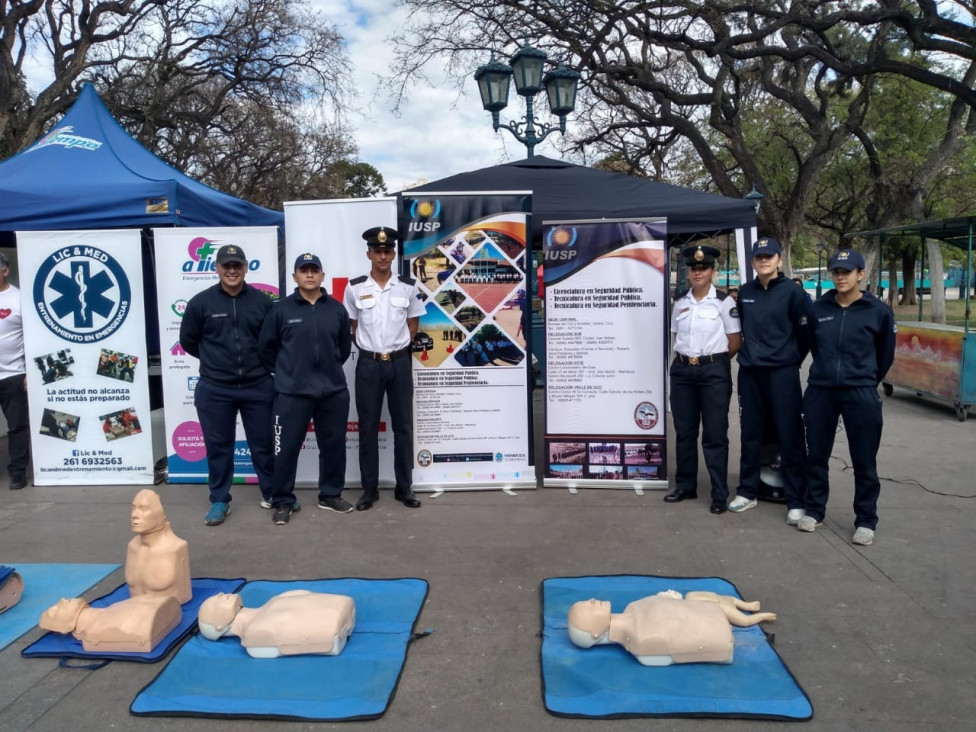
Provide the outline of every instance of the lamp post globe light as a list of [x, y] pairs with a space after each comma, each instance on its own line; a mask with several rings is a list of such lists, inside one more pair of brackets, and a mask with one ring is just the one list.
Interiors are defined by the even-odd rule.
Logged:
[[[510, 65], [497, 61], [493, 53], [489, 62], [476, 70], [474, 77], [478, 85], [484, 109], [492, 114], [493, 130], [506, 129], [527, 148], [528, 157], [534, 155], [535, 146], [556, 130], [566, 133], [566, 116], [574, 110], [580, 73], [572, 69], [564, 68], [561, 64], [543, 75], [545, 65], [550, 62], [545, 52], [526, 44], [511, 57]], [[516, 92], [525, 99], [526, 113], [521, 122], [500, 123], [500, 111], [507, 106], [510, 82], [514, 77]], [[551, 113], [559, 118], [558, 125], [537, 122], [534, 115], [534, 99], [543, 89], [547, 92]]]

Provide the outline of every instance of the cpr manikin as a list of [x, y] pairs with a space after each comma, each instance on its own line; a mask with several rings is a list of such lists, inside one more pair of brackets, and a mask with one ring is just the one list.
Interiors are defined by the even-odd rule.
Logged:
[[23, 593], [24, 584], [21, 575], [15, 571], [11, 572], [3, 579], [5, 567], [0, 566], [0, 613], [1, 613], [11, 608], [19, 602]]
[[131, 525], [136, 535], [129, 543], [126, 554], [125, 573], [130, 598], [104, 608], [92, 608], [82, 599], [64, 599], [44, 612], [39, 623], [42, 629], [63, 633], [71, 633], [80, 641], [85, 651], [101, 651], [146, 653], [179, 624], [182, 616], [181, 605], [192, 597], [188, 547], [186, 542], [175, 535], [165, 515], [159, 496], [151, 489], [138, 492], [132, 502]]
[[759, 602], [748, 603], [739, 599], [710, 592], [689, 592], [684, 598], [676, 591], [670, 590], [629, 603], [621, 614], [611, 614], [610, 602], [593, 599], [575, 603], [568, 613], [568, 629], [571, 642], [583, 648], [612, 643], [622, 644], [644, 666], [665, 666], [677, 663], [729, 663], [733, 661], [734, 642], [730, 624], [746, 626], [777, 618], [773, 613], [744, 614], [741, 610], [754, 611], [759, 609]]
[[355, 604], [350, 596], [310, 592], [305, 590], [292, 590], [271, 598], [259, 608], [244, 608], [240, 595], [222, 593], [209, 598], [201, 605], [198, 620], [201, 635], [210, 640], [216, 640], [227, 634], [239, 637], [246, 652], [254, 658], [274, 658], [280, 656], [305, 654], [338, 655], [343, 649], [355, 625]]

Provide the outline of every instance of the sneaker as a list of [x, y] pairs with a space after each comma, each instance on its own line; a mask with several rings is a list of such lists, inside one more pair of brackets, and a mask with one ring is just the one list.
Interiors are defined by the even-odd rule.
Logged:
[[272, 520], [275, 525], [284, 525], [288, 523], [291, 515], [294, 511], [294, 507], [291, 505], [284, 505], [274, 509]]
[[216, 526], [222, 524], [229, 514], [231, 509], [228, 502], [214, 502], [205, 517], [205, 524], [209, 526]]
[[733, 512], [743, 512], [757, 506], [758, 504], [756, 499], [750, 499], [743, 496], [736, 496], [728, 505], [728, 509]]
[[874, 530], [869, 529], [865, 527], [857, 527], [852, 538], [852, 544], [864, 546], [872, 545], [875, 534]]
[[329, 496], [319, 499], [318, 506], [320, 509], [329, 510], [339, 513], [351, 513], [354, 509], [353, 505], [348, 502], [340, 496]]
[[798, 521], [805, 515], [805, 509], [789, 509], [787, 514], [786, 523], [787, 525], [792, 526], [798, 525]]
[[9, 486], [9, 490], [20, 490], [26, 487], [26, 480], [25, 476], [21, 475], [11, 475], [11, 482]]
[[273, 508], [270, 498], [261, 497], [259, 506], [264, 509], [269, 509]]
[[805, 515], [800, 517], [796, 523], [797, 529], [803, 532], [814, 532], [816, 528], [822, 525], [822, 522], [818, 522], [812, 515]]

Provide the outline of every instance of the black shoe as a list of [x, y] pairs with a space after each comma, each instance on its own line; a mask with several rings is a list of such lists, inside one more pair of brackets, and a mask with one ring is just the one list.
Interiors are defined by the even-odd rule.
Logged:
[[11, 490], [20, 490], [26, 487], [26, 480], [24, 476], [11, 476], [11, 482], [9, 488]]
[[377, 490], [370, 491], [365, 491], [356, 504], [355, 509], [358, 511], [365, 511], [370, 509], [373, 505], [373, 504], [379, 500], [379, 495]]
[[722, 514], [727, 512], [728, 510], [726, 502], [722, 501], [712, 501], [710, 508], [710, 513], [715, 514]]
[[272, 516], [272, 520], [275, 525], [283, 525], [287, 524], [294, 509], [292, 505], [283, 505], [275, 508]]
[[406, 507], [413, 508], [419, 507], [422, 505], [420, 500], [416, 496], [412, 490], [408, 488], [405, 490], [396, 490], [394, 494], [395, 500], [402, 502]]
[[669, 503], [678, 503], [684, 500], [697, 499], [697, 493], [686, 492], [679, 489], [676, 489], [663, 497], [663, 501]]

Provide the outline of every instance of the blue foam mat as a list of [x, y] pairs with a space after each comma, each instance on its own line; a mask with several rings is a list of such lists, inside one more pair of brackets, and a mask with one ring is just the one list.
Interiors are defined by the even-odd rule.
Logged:
[[643, 667], [621, 646], [614, 644], [582, 649], [572, 645], [567, 632], [567, 613], [572, 603], [593, 598], [611, 601], [612, 612], [619, 613], [632, 601], [672, 588], [683, 594], [696, 589], [741, 597], [733, 584], [719, 578], [674, 578], [650, 576], [621, 575], [546, 579], [543, 583], [543, 639], [541, 657], [544, 702], [548, 711], [557, 716], [599, 718], [641, 717], [645, 716], [751, 718], [803, 721], [813, 718], [813, 709], [809, 699], [759, 627], [733, 628], [735, 647], [733, 664], [678, 664], [666, 667]]
[[21, 576], [24, 582], [24, 591], [20, 602], [0, 615], [0, 650], [36, 626], [42, 612], [62, 598], [78, 596], [119, 568], [120, 564], [42, 564], [18, 563], [13, 567]]
[[356, 627], [340, 656], [313, 655], [258, 659], [249, 657], [237, 638], [228, 636], [213, 642], [195, 634], [177, 653], [155, 679], [138, 693], [129, 710], [136, 715], [290, 719], [317, 721], [372, 719], [382, 716], [390, 704], [405, 662], [407, 647], [428, 590], [426, 580], [410, 578], [387, 580], [344, 578], [340, 579], [287, 581], [249, 581], [241, 591], [244, 607], [258, 607], [275, 595], [297, 589], [352, 596], [356, 605]]
[[[22, 656], [27, 658], [48, 657], [74, 658], [96, 660], [118, 660], [154, 663], [167, 655], [171, 649], [196, 628], [199, 608], [203, 601], [215, 594], [236, 592], [247, 580], [240, 578], [228, 579], [212, 578], [195, 578], [191, 580], [193, 598], [182, 606], [182, 617], [179, 625], [173, 630], [149, 653], [137, 653], [85, 651], [81, 642], [72, 635], [49, 632], [22, 651]], [[91, 607], [104, 607], [129, 598], [128, 585], [124, 583], [110, 593], [90, 602]]]

